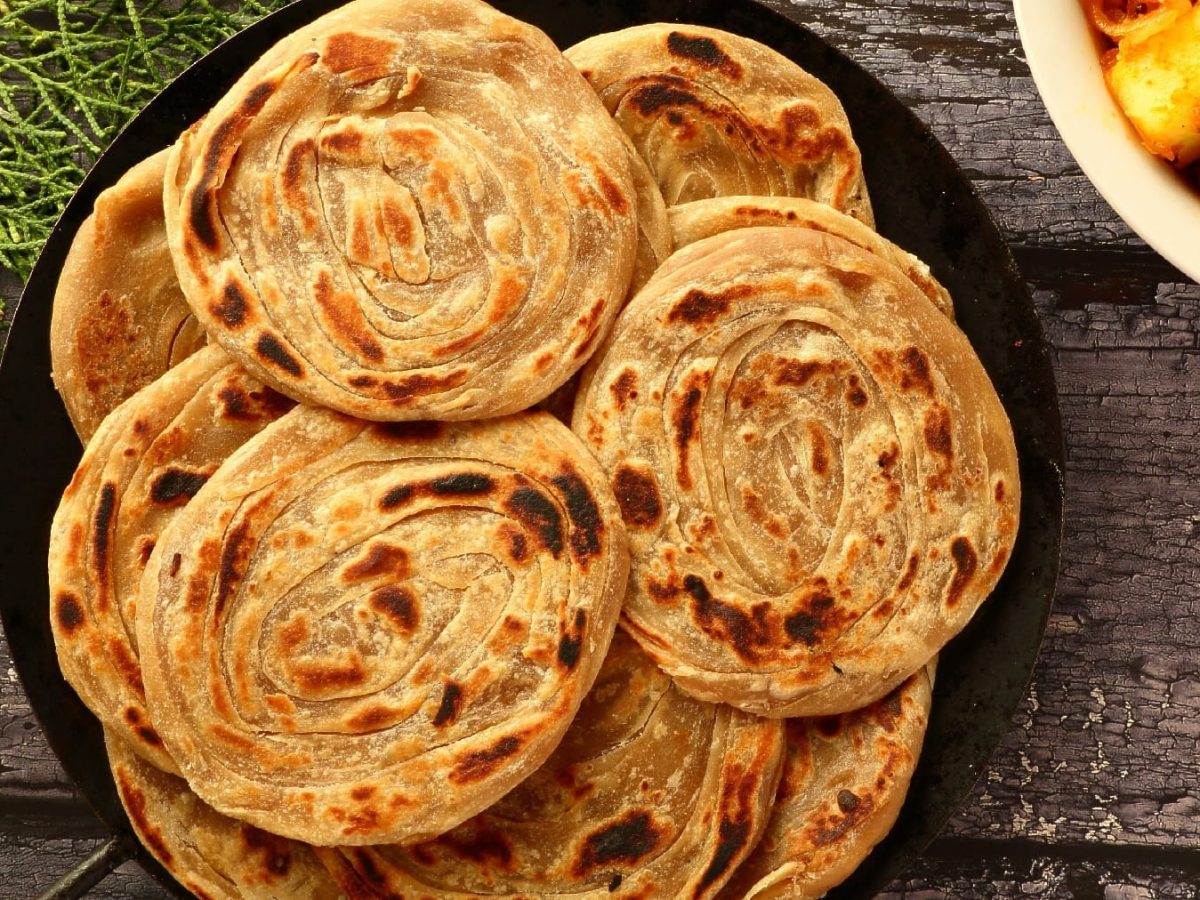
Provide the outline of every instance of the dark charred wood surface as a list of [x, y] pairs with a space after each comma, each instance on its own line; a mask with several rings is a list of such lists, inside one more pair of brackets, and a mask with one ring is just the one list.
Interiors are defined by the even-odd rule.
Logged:
[[[839, 46], [881, 78], [930, 125], [967, 171], [1015, 249], [1053, 346], [1069, 451], [1067, 533], [1057, 605], [1029, 694], [982, 783], [926, 857], [894, 885], [888, 900], [1013, 897], [1134, 899], [1200, 897], [1200, 467], [1200, 290], [1136, 238], [1095, 192], [1058, 138], [1030, 79], [1007, 0], [770, 0]], [[105, 835], [62, 774], [40, 733], [0, 643], [0, 898], [32, 896], [96, 848]], [[138, 868], [127, 864], [91, 893], [96, 898], [150, 898], [161, 892]], [[0, 293], [12, 297], [15, 283], [0, 278]]]

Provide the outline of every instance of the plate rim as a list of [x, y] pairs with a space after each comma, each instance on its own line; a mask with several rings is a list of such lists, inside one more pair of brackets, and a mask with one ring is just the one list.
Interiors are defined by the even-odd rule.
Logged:
[[[825, 38], [791, 17], [759, 0], [739, 0], [730, 8], [736, 13], [739, 9], [770, 20], [806, 41], [814, 42], [840, 65], [849, 68], [888, 95], [905, 114], [916, 135], [932, 141], [932, 150], [941, 155], [951, 178], [964, 188], [976, 211], [982, 214], [982, 227], [987, 232], [983, 238], [996, 245], [1000, 252], [999, 266], [1010, 290], [1020, 293], [1024, 306], [1018, 312], [1032, 316], [1032, 331], [1040, 352], [1046, 356], [1044, 364], [1052, 395], [1052, 406], [1045, 412], [1049, 442], [1039, 455], [1039, 461], [1045, 461], [1054, 472], [1051, 478], [1054, 496], [1049, 498], [1052, 509], [1057, 511], [1051, 524], [1054, 534], [1050, 551], [1052, 569], [1049, 582], [1042, 583], [1049, 593], [1045, 601], [1034, 654], [1022, 682], [1022, 689], [1032, 676], [1056, 592], [1056, 581], [1060, 570], [1064, 507], [1062, 470], [1065, 460], [1065, 448], [1053, 369], [1049, 359], [1050, 346], [1035, 312], [1026, 284], [1017, 267], [1010, 248], [978, 190], [926, 125], [878, 77]], [[273, 36], [284, 21], [295, 18], [302, 22], [310, 21], [330, 9], [342, 5], [341, 0], [298, 0], [243, 29], [194, 62], [149, 102], [104, 151], [71, 198], [53, 229], [14, 308], [10, 327], [0, 348], [0, 390], [3, 386], [5, 369], [10, 367], [8, 349], [19, 322], [32, 316], [24, 302], [31, 286], [48, 278], [57, 283], [57, 268], [51, 272], [42, 271], [54, 265], [54, 255], [65, 255], [65, 248], [100, 191], [120, 177], [127, 167], [123, 162], [118, 168], [115, 162], [125, 151], [125, 144], [135, 140], [125, 135], [137, 133], [136, 124], [153, 117], [179, 83], [200, 76], [218, 54], [229, 55], [229, 45], [251, 42], [247, 34], [263, 35], [260, 46], [268, 46], [279, 38]], [[99, 817], [110, 827], [130, 833], [122, 810], [116, 823], [97, 804], [94, 786], [87, 785], [63, 762], [66, 772]], [[968, 786], [951, 801], [951, 809], [959, 809], [1002, 741], [1003, 733], [991, 745]], [[139, 862], [161, 882], [178, 892], [177, 883], [152, 860], [139, 844], [136, 853]], [[724, 6], [717, 0], [662, 0], [657, 6], [674, 4], [682, 9], [685, 17], [688, 11]], [[1016, 692], [1006, 716], [1009, 720], [1025, 697], [1023, 689]], [[29, 697], [27, 674], [14, 655], [14, 666]], [[604, 0], [560, 0], [556, 5], [596, 5]], [[42, 712], [30, 699], [30, 705], [45, 734], [49, 735]], [[9, 604], [0, 602], [0, 613], [9, 634]], [[917, 851], [887, 877], [893, 877], [909, 865], [921, 854]], [[51, 748], [61, 763], [64, 759], [57, 746], [51, 741]], [[929, 835], [921, 846], [922, 851], [936, 836], [936, 832]], [[511, 7], [512, 0], [495, 4], [502, 9]], [[52, 247], [62, 247], [62, 254], [46, 253]], [[663, 21], [687, 21], [677, 16]], [[949, 818], [949, 812], [940, 823], [939, 830]], [[63, 235], [64, 229], [70, 229], [70, 236]], [[240, 75], [240, 68], [232, 77]]]

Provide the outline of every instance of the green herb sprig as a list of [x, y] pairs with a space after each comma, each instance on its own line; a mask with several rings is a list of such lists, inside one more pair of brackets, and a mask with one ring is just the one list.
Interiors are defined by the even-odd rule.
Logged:
[[0, 266], [25, 280], [58, 215], [99, 154], [134, 115], [178, 73], [233, 33], [290, 1], [286, 0], [57, 0], [0, 0]]

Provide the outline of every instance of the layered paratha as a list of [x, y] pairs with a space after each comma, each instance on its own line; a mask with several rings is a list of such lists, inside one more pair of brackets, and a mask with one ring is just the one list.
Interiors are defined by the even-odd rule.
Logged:
[[996, 392], [962, 332], [896, 267], [842, 238], [807, 228], [745, 228], [701, 240], [675, 253], [623, 313], [584, 379], [573, 424], [607, 470], [631, 535], [632, 575], [624, 609], [627, 627], [653, 657], [694, 695], [770, 716], [834, 715], [883, 697], [928, 660], [968, 621], [1004, 571], [1016, 532], [1020, 490], [1012, 432]]
[[233, 455], [174, 521], [154, 551], [140, 590], [138, 633], [150, 709], [163, 740], [197, 794], [221, 812], [294, 839], [321, 845], [419, 841], [444, 832], [485, 808], [542, 764], [559, 742], [596, 675], [616, 624], [627, 575], [627, 541], [604, 474], [570, 431], [544, 412], [476, 422], [370, 424], [328, 411], [299, 406]]
[[878, 842], [891, 830], [901, 809], [920, 754], [930, 711], [935, 666], [931, 664], [914, 674], [888, 696], [863, 709], [838, 716], [787, 720], [787, 759], [767, 829], [752, 855], [739, 867], [721, 900], [805, 900], [822, 897], [856, 870]]
[[111, 768], [119, 796], [136, 834], [153, 857], [195, 896], [209, 900], [339, 900], [345, 896], [309, 847], [219, 814], [196, 796], [181, 777], [163, 772], [143, 759], [116, 735], [106, 731], [105, 741]]
[[94, 435], [56, 513], [52, 527], [49, 560], [51, 623], [63, 674], [97, 718], [147, 760], [170, 772], [176, 766], [164, 747], [147, 709], [135, 630], [140, 577], [162, 532], [218, 467], [236, 448], [292, 407], [293, 403], [249, 376], [217, 347], [204, 348], [120, 405], [103, 422]]
[[185, 297], [211, 336], [254, 373], [290, 396], [372, 420], [473, 419], [525, 409], [566, 381], [591, 355], [625, 297], [636, 260], [637, 216], [634, 187], [620, 133], [594, 94], [544, 34], [475, 0], [355, 0], [284, 38], [251, 67], [202, 122], [182, 135], [169, 161], [164, 194], [168, 234]]
[[712, 197], [739, 195], [793, 196], [814, 199], [869, 224], [874, 223], [858, 150], [842, 105], [829, 88], [781, 54], [755, 41], [709, 27], [661, 24], [644, 25], [587, 39], [566, 51], [648, 164], [669, 206]]
[[555, 898], [713, 898], [757, 843], [769, 814], [782, 759], [783, 724], [687, 697], [628, 637], [618, 632], [592, 691], [552, 759], [492, 808], [435, 840], [410, 847], [391, 846], [323, 851], [321, 855], [347, 893], [354, 898]]
[[167, 243], [162, 202], [163, 181], [168, 153], [165, 149], [132, 168], [116, 184], [100, 194], [93, 211], [78, 230], [60, 274], [52, 311], [51, 348], [53, 378], [77, 432], [85, 444], [105, 417], [116, 406], [205, 344], [204, 333], [187, 305], [178, 282]]

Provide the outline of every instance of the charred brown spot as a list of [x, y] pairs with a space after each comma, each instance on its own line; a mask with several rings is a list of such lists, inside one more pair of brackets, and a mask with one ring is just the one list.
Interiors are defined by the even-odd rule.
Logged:
[[398, 46], [393, 42], [363, 34], [351, 32], [345, 32], [332, 35], [328, 39], [321, 57], [324, 64], [331, 72], [338, 74], [362, 68], [369, 68], [386, 64]]
[[143, 569], [147, 566], [155, 548], [156, 542], [154, 538], [147, 537], [142, 539], [138, 546], [138, 559]]
[[564, 631], [560, 638], [558, 649], [558, 660], [568, 671], [573, 670], [577, 663], [581, 654], [587, 620], [587, 615], [584, 610], [580, 609], [575, 612], [573, 629]]
[[262, 386], [254, 390], [247, 391], [235, 385], [228, 385], [219, 389], [217, 394], [221, 407], [219, 415], [223, 420], [243, 422], [258, 422], [272, 420], [279, 417], [294, 407], [295, 403], [269, 387]]
[[784, 623], [785, 631], [792, 640], [802, 642], [810, 647], [819, 643], [822, 631], [828, 626], [829, 613], [834, 605], [834, 598], [827, 593], [819, 593], [807, 602], [807, 608], [797, 611], [786, 617]]
[[510, 557], [514, 562], [521, 563], [525, 561], [528, 557], [528, 551], [527, 542], [524, 534], [520, 531], [514, 528], [512, 529], [506, 529], [505, 533], [509, 542], [509, 553]]
[[851, 376], [849, 380], [850, 386], [847, 392], [847, 401], [853, 406], [857, 408], [861, 408], [868, 404], [869, 399], [868, 396], [861, 386], [861, 384], [857, 376]]
[[173, 578], [173, 577], [177, 576], [182, 564], [182, 555], [179, 553], [175, 553], [172, 558], [171, 562], [168, 569], [168, 576]]
[[56, 596], [55, 605], [57, 620], [60, 627], [68, 636], [72, 635], [85, 623], [85, 616], [81, 599], [73, 593], [63, 591]]
[[850, 813], [857, 809], [860, 804], [859, 798], [853, 793], [847, 790], [840, 790], [837, 796], [837, 803], [839, 808], [845, 813]]
[[244, 575], [244, 570], [254, 543], [254, 539], [250, 532], [250, 524], [244, 520], [232, 530], [222, 548], [219, 565], [215, 598], [213, 604], [213, 630], [218, 628], [226, 606]]
[[747, 821], [733, 821], [725, 820], [720, 823], [717, 847], [709, 864], [701, 878], [693, 897], [698, 898], [730, 869], [734, 859], [745, 846], [749, 838], [751, 823]]
[[331, 330], [348, 340], [365, 358], [374, 362], [382, 361], [384, 354], [383, 349], [372, 333], [354, 295], [337, 290], [331, 274], [326, 270], [320, 270], [313, 288], [317, 304], [323, 312]]
[[844, 720], [842, 716], [835, 715], [833, 716], [820, 717], [815, 720], [815, 728], [820, 735], [828, 739], [832, 739], [836, 738], [844, 732]]
[[208, 480], [210, 474], [203, 472], [189, 471], [184, 469], [171, 467], [155, 478], [151, 486], [150, 497], [153, 503], [162, 506], [177, 506], [185, 504], [194, 497]]
[[761, 648], [770, 645], [770, 629], [767, 617], [767, 604], [757, 604], [749, 614], [738, 608], [714, 598], [703, 580], [696, 575], [687, 575], [683, 581], [683, 588], [693, 599], [693, 614], [701, 629], [712, 637], [727, 642], [738, 656], [750, 662], [758, 662]]
[[480, 780], [489, 776], [501, 765], [503, 761], [517, 753], [523, 744], [522, 738], [513, 735], [501, 738], [487, 749], [467, 753], [451, 770], [449, 780], [457, 784], [464, 784]]
[[305, 139], [294, 144], [289, 147], [281, 174], [283, 189], [285, 198], [296, 206], [304, 199], [301, 191], [305, 167], [315, 150], [315, 146], [311, 139]]
[[379, 541], [370, 545], [364, 554], [343, 570], [341, 574], [342, 581], [348, 584], [356, 584], [383, 576], [387, 576], [400, 580], [408, 577], [411, 573], [410, 557], [407, 551], [402, 547]]
[[255, 352], [263, 360], [272, 364], [279, 369], [288, 374], [298, 378], [303, 375], [303, 369], [299, 361], [272, 335], [264, 332], [260, 336], [255, 346]]
[[419, 604], [414, 594], [405, 588], [394, 585], [388, 585], [372, 592], [368, 601], [371, 608], [386, 619], [401, 634], [410, 634], [415, 630], [419, 622]]
[[619, 215], [625, 214], [630, 208], [629, 199], [621, 189], [604, 170], [598, 168], [594, 170], [595, 179], [601, 194], [611, 209]]
[[[836, 813], [818, 818], [812, 842], [818, 847], [826, 846], [839, 840], [853, 828], [868, 817], [875, 807], [874, 799], [869, 796], [860, 798], [847, 791], [841, 791], [836, 799], [840, 814]], [[842, 807], [843, 794], [854, 798], [854, 804], [848, 808]]]
[[440, 727], [453, 723], [457, 718], [460, 711], [463, 695], [462, 687], [454, 682], [447, 682], [444, 687], [439, 707], [433, 719], [433, 726]]
[[556, 557], [563, 551], [563, 524], [560, 512], [551, 500], [532, 487], [520, 487], [511, 494], [506, 504], [506, 509], [527, 527], [537, 535], [541, 545]]
[[198, 187], [191, 193], [188, 203], [188, 221], [193, 237], [206, 249], [214, 251], [219, 247], [211, 201], [209, 195]]
[[233, 329], [240, 327], [245, 321], [248, 304], [245, 292], [236, 280], [229, 280], [223, 289], [221, 302], [209, 306], [210, 312], [226, 326]]
[[899, 592], [907, 591], [913, 585], [919, 566], [919, 556], [914, 552], [909, 558], [907, 564], [906, 569], [897, 586]]
[[93, 535], [92, 546], [94, 557], [94, 570], [100, 579], [106, 579], [109, 565], [110, 533], [116, 506], [116, 486], [111, 483], [106, 483], [102, 487], [93, 520]]
[[466, 369], [459, 369], [444, 376], [421, 374], [415, 374], [396, 381], [383, 382], [381, 386], [384, 392], [393, 403], [400, 406], [410, 404], [416, 397], [458, 387], [466, 380], [468, 373]]
[[140, 662], [134, 657], [129, 645], [123, 636], [119, 637], [110, 635], [107, 642], [109, 661], [133, 691], [139, 696], [144, 698], [144, 687]]
[[377, 793], [377, 788], [369, 785], [364, 785], [352, 789], [351, 794], [352, 799], [359, 802], [365, 802]]
[[623, 520], [633, 527], [648, 529], [656, 527], [662, 516], [663, 510], [655, 478], [651, 473], [636, 469], [629, 465], [621, 463], [614, 474], [613, 488]]
[[445, 434], [445, 427], [443, 423], [431, 421], [411, 421], [380, 424], [374, 426], [375, 432], [385, 439], [401, 441], [431, 441], [439, 439]]
[[811, 466], [814, 473], [820, 476], [824, 476], [828, 473], [830, 465], [829, 450], [825, 436], [821, 428], [811, 424], [809, 429], [811, 448]]
[[754, 295], [754, 287], [750, 285], [737, 285], [717, 293], [710, 293], [697, 289], [690, 290], [668, 313], [667, 320], [670, 324], [681, 322], [692, 325], [704, 325], [713, 323], [716, 319], [728, 312], [733, 301]]
[[1005, 484], [1002, 480], [997, 482], [995, 488], [995, 499], [997, 503], [1003, 503], [1006, 494], [1005, 493], [1006, 489]]
[[679, 468], [677, 479], [680, 489], [690, 490], [693, 486], [689, 465], [690, 445], [697, 431], [700, 406], [703, 394], [700, 386], [694, 386], [687, 389], [676, 409], [674, 418], [675, 438], [679, 461]]
[[636, 372], [630, 368], [625, 368], [609, 387], [619, 409], [624, 410], [629, 401], [638, 399], [637, 386], [638, 380]]
[[660, 78], [649, 83], [641, 85], [632, 92], [629, 97], [630, 102], [643, 117], [652, 118], [668, 107], [690, 106], [705, 109], [704, 104], [690, 91], [686, 89], [687, 81], [681, 78]]
[[139, 710], [135, 707], [127, 707], [124, 712], [124, 717], [126, 722], [143, 742], [150, 746], [157, 748], [163, 747], [163, 741], [155, 729], [147, 722], [143, 718]]
[[633, 865], [654, 851], [667, 835], [666, 830], [655, 823], [651, 812], [647, 810], [636, 810], [628, 813], [621, 819], [589, 835], [584, 841], [572, 868], [572, 874], [579, 879], [585, 877], [597, 869], [616, 864]]
[[939, 405], [926, 412], [924, 423], [924, 437], [926, 445], [932, 452], [948, 460], [953, 458], [953, 450], [950, 411], [943, 406]]
[[672, 30], [667, 39], [667, 48], [669, 53], [677, 57], [689, 60], [705, 68], [719, 71], [736, 81], [742, 77], [743, 71], [742, 66], [725, 52], [714, 39], [705, 36], [690, 35]]
[[429, 483], [429, 490], [434, 494], [446, 496], [474, 496], [490, 493], [495, 487], [495, 482], [488, 476], [475, 473], [461, 473], [432, 479]]
[[567, 467], [551, 481], [565, 499], [568, 516], [572, 524], [570, 535], [571, 551], [578, 561], [584, 562], [600, 553], [604, 526], [599, 509], [586, 484], [576, 472]]
[[388, 490], [378, 502], [378, 506], [381, 511], [386, 512], [391, 511], [407, 503], [416, 494], [416, 489], [411, 485], [399, 485]]
[[827, 368], [825, 364], [813, 361], [781, 360], [775, 370], [775, 384], [779, 386], [804, 387], [817, 375]]
[[289, 840], [269, 833], [247, 824], [243, 824], [240, 830], [243, 843], [248, 853], [262, 857], [262, 870], [278, 879], [286, 876], [291, 868], [292, 860], [291, 849], [293, 845]]
[[935, 391], [928, 359], [923, 352], [913, 345], [903, 351], [900, 358], [901, 370], [900, 387], [907, 391], [917, 391], [931, 397]]
[[147, 847], [164, 866], [171, 867], [174, 858], [165, 841], [161, 832], [152, 825], [146, 815], [146, 797], [128, 778], [123, 770], [117, 770], [115, 774], [118, 787], [124, 805], [133, 826]]
[[321, 142], [322, 149], [338, 154], [355, 155], [362, 149], [365, 137], [363, 133], [350, 127], [344, 125], [338, 130], [322, 135]]
[[955, 565], [955, 570], [948, 591], [946, 599], [946, 606], [955, 607], [961, 599], [966, 588], [976, 574], [978, 567], [978, 556], [969, 539], [965, 537], [958, 537], [951, 542], [950, 552]]
[[353, 732], [358, 733], [374, 731], [387, 727], [403, 719], [405, 714], [403, 710], [385, 706], [372, 706], [354, 715], [347, 720], [347, 725]]
[[481, 866], [494, 867], [507, 872], [515, 871], [516, 860], [512, 844], [505, 834], [480, 822], [469, 822], [459, 828], [436, 839], [436, 843], [446, 848], [451, 854]]
[[311, 692], [325, 691], [356, 687], [364, 683], [367, 678], [367, 673], [358, 658], [353, 658], [346, 662], [339, 664], [327, 664], [303, 661], [293, 662], [293, 676], [298, 684], [305, 690]]

